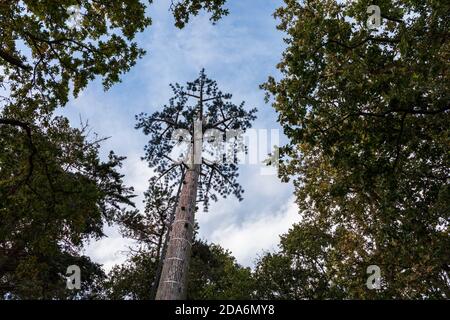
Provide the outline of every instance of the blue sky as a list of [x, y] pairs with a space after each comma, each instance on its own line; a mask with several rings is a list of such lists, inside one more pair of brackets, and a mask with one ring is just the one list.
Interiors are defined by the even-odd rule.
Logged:
[[[158, 110], [167, 102], [171, 95], [169, 84], [177, 82], [181, 84], [195, 79], [201, 69], [205, 68], [208, 77], [217, 81], [222, 91], [233, 93], [233, 102], [238, 103], [245, 99], [247, 108], [257, 107], [259, 112], [253, 127], [260, 129], [280, 128], [276, 121], [276, 114], [270, 105], [264, 103], [264, 92], [258, 88], [269, 76], [278, 74], [275, 67], [280, 60], [284, 45], [282, 40], [283, 34], [276, 29], [276, 22], [272, 16], [275, 9], [281, 5], [281, 0], [249, 1], [229, 0], [227, 6], [231, 13], [213, 26], [205, 14], [193, 18], [184, 30], [179, 30], [173, 26], [173, 18], [168, 10], [167, 1], [156, 1], [149, 9], [148, 13], [153, 21], [153, 25], [137, 38], [139, 45], [147, 50], [147, 55], [128, 73], [122, 77], [122, 82], [105, 93], [99, 81], [94, 82], [76, 99], [60, 112], [71, 120], [73, 126], [79, 125], [79, 119], [88, 120], [93, 130], [101, 136], [112, 137], [102, 145], [102, 154], [106, 155], [111, 150], [128, 157], [122, 169], [127, 184], [135, 188], [137, 208], [143, 208], [142, 195], [146, 188], [152, 171], [140, 158], [148, 138], [141, 132], [134, 129], [135, 115], [141, 112], [151, 113]], [[281, 183], [276, 176], [265, 176], [260, 174], [260, 166], [241, 164], [239, 181], [245, 189], [244, 200], [240, 202], [233, 198], [221, 199], [212, 205], [208, 213], [199, 212], [196, 217], [200, 227], [199, 234], [200, 238], [219, 244], [230, 250], [240, 263], [246, 266], [253, 266], [256, 258], [265, 250], [275, 250], [281, 233], [287, 232], [292, 223], [299, 220], [298, 211], [293, 201], [293, 188], [291, 184]], [[89, 244], [85, 252], [108, 270], [115, 264], [123, 262], [126, 257], [124, 252], [131, 243], [128, 239], [122, 238], [114, 226], [106, 230], [107, 238]]]

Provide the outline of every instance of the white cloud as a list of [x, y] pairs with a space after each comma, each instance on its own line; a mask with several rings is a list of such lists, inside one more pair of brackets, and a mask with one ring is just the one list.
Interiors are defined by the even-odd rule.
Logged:
[[124, 162], [121, 172], [125, 175], [124, 179], [125, 185], [134, 187], [134, 192], [136, 196], [133, 201], [134, 201], [137, 208], [142, 211], [144, 207], [143, 202], [144, 198], [143, 194], [148, 188], [148, 179], [154, 175], [153, 169], [149, 168], [146, 162], [141, 160], [140, 155], [136, 154], [132, 154], [127, 156], [127, 158]]
[[[104, 93], [99, 81], [92, 82], [79, 98], [73, 101], [61, 112], [71, 119], [73, 125], [77, 125], [80, 113], [83, 119], [88, 119], [92, 128], [102, 136], [112, 136], [102, 147], [102, 156], [112, 149], [119, 155], [127, 156], [122, 171], [126, 184], [134, 187], [138, 196], [135, 201], [138, 208], [142, 209], [143, 192], [147, 189], [149, 178], [154, 174], [140, 158], [144, 153], [143, 148], [147, 141], [147, 137], [134, 128], [134, 115], [143, 112], [153, 113], [167, 103], [172, 94], [168, 83], [192, 81], [204, 66], [209, 77], [217, 81], [222, 91], [233, 93], [233, 102], [238, 103], [245, 99], [248, 107], [258, 107], [259, 111], [254, 127], [267, 129], [278, 128], [275, 111], [263, 103], [264, 92], [257, 87], [271, 74], [276, 73], [275, 65], [279, 61], [283, 46], [282, 35], [275, 28], [276, 23], [272, 16], [276, 3], [264, 3], [256, 8], [251, 2], [231, 2], [231, 14], [212, 27], [207, 15], [202, 14], [192, 19], [185, 29], [179, 30], [173, 26], [173, 18], [167, 9], [167, 2], [154, 2], [148, 11], [154, 24], [139, 37], [139, 42], [147, 51], [147, 55], [128, 73], [123, 76], [122, 82]], [[260, 176], [260, 166], [243, 165], [239, 168], [241, 175], [238, 180], [245, 188], [244, 201], [240, 202], [233, 198], [219, 199], [218, 203], [212, 204], [209, 213], [199, 213], [197, 217], [200, 227], [200, 237], [220, 244], [233, 252], [240, 263], [250, 267], [260, 251], [274, 249], [279, 241], [278, 235], [286, 231], [299, 216], [291, 198], [292, 186], [281, 183], [276, 176]], [[94, 261], [104, 264], [106, 270], [127, 258], [123, 253], [132, 242], [121, 237], [116, 227], [106, 229], [107, 238], [91, 243], [85, 251]]]
[[127, 256], [128, 249], [134, 245], [134, 242], [132, 240], [123, 238], [120, 234], [116, 226], [106, 228], [105, 232], [108, 236], [97, 241], [93, 241], [86, 246], [84, 250], [84, 254], [88, 256], [95, 262], [102, 264], [105, 272], [109, 272], [114, 265], [121, 264], [126, 260]]
[[264, 251], [275, 251], [279, 242], [279, 235], [287, 232], [294, 222], [298, 222], [300, 218], [297, 205], [294, 202], [293, 196], [278, 212], [270, 212], [266, 211], [261, 213], [259, 219], [248, 220], [244, 223], [240, 225], [231, 225], [225, 228], [218, 228], [209, 236], [208, 240], [221, 245], [223, 247], [230, 250], [236, 258], [239, 263], [245, 266], [253, 267], [257, 256]]

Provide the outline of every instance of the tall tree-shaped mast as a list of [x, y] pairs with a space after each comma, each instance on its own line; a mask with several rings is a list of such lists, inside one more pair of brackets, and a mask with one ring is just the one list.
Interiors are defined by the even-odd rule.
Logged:
[[[237, 106], [230, 102], [231, 94], [224, 94], [218, 90], [216, 82], [208, 79], [202, 69], [198, 79], [187, 84], [186, 88], [179, 85], [171, 85], [174, 95], [160, 113], [156, 112], [150, 116], [143, 114], [137, 116], [138, 123], [136, 127], [151, 137], [145, 149], [149, 165], [162, 177], [176, 183], [182, 183], [181, 191], [176, 208], [175, 215], [170, 227], [168, 244], [156, 297], [161, 300], [173, 300], [186, 298], [187, 277], [191, 252], [195, 219], [196, 203], [202, 201], [206, 210], [210, 199], [217, 201], [217, 194], [225, 197], [230, 194], [234, 194], [241, 201], [243, 190], [237, 182], [237, 153], [243, 146], [239, 134], [245, 132], [251, 125], [251, 121], [255, 119], [256, 109], [245, 111], [243, 102]], [[181, 157], [173, 157], [173, 152], [180, 150], [181, 144], [186, 147]], [[214, 160], [208, 159], [207, 154], [215, 155]], [[195, 101], [195, 105], [189, 105], [190, 101]]]

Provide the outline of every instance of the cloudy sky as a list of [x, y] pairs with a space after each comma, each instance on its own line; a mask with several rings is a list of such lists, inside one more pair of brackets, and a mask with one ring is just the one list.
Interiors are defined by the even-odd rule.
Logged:
[[[231, 13], [215, 25], [211, 24], [205, 14], [194, 18], [183, 31], [176, 29], [166, 1], [157, 1], [147, 10], [153, 21], [153, 25], [138, 37], [139, 45], [147, 50], [147, 55], [127, 74], [123, 76], [122, 82], [105, 93], [99, 81], [92, 83], [80, 96], [61, 111], [75, 126], [79, 124], [79, 119], [88, 120], [91, 127], [101, 136], [111, 137], [103, 146], [101, 154], [105, 155], [111, 150], [127, 157], [122, 170], [126, 184], [134, 187], [137, 195], [136, 206], [142, 208], [142, 194], [146, 189], [152, 170], [140, 159], [147, 140], [143, 133], [134, 129], [135, 115], [141, 112], [151, 113], [158, 110], [167, 102], [171, 95], [169, 84], [177, 82], [181, 84], [195, 79], [201, 69], [205, 68], [208, 77], [217, 81], [222, 91], [232, 93], [234, 103], [245, 101], [247, 108], [258, 107], [258, 117], [253, 127], [259, 129], [279, 129], [275, 113], [270, 105], [264, 103], [264, 92], [258, 88], [270, 75], [277, 76], [276, 65], [280, 60], [284, 45], [282, 40], [283, 34], [276, 30], [276, 22], [271, 15], [282, 2], [273, 0], [253, 1], [229, 0], [227, 6]], [[212, 205], [208, 213], [199, 212], [196, 217], [200, 226], [199, 237], [208, 241], [217, 243], [230, 250], [241, 265], [253, 266], [255, 261], [264, 251], [276, 249], [280, 234], [285, 233], [299, 217], [292, 195], [292, 185], [279, 182], [275, 175], [261, 175], [259, 165], [241, 165], [240, 182], [245, 189], [244, 200], [240, 202], [233, 198], [223, 199]], [[121, 237], [115, 227], [107, 229], [107, 238], [89, 244], [85, 252], [108, 270], [115, 264], [123, 262], [126, 257], [124, 253], [131, 242]]]

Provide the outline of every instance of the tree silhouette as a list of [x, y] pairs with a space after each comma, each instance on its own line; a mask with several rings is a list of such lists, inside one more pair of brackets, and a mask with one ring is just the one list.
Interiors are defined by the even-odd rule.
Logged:
[[[225, 197], [232, 194], [242, 201], [243, 188], [237, 183], [238, 171], [238, 152], [245, 151], [240, 133], [244, 133], [251, 125], [251, 121], [255, 119], [256, 109], [244, 110], [244, 102], [237, 106], [231, 102], [232, 95], [222, 93], [218, 88], [216, 82], [208, 79], [203, 69], [198, 78], [192, 82], [188, 82], [186, 88], [177, 84], [171, 85], [174, 95], [160, 112], [156, 112], [149, 116], [143, 113], [137, 116], [137, 129], [142, 129], [145, 134], [151, 136], [145, 150], [145, 158], [149, 164], [159, 175], [159, 179], [166, 179], [174, 184], [182, 184], [173, 222], [170, 229], [168, 245], [156, 299], [183, 299], [186, 295], [186, 283], [193, 235], [194, 217], [197, 202], [202, 202], [206, 210], [211, 199], [217, 201], [219, 196]], [[172, 155], [177, 152], [181, 152], [176, 156]]]

